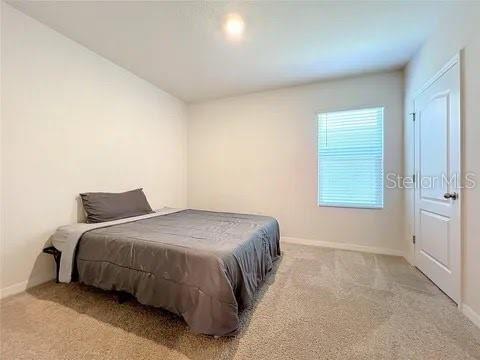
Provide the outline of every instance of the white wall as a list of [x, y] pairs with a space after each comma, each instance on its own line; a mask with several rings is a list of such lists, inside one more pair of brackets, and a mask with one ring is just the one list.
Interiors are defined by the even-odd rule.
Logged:
[[196, 104], [189, 106], [188, 179], [188, 207], [227, 211], [261, 213], [278, 217], [283, 236], [380, 248], [395, 253], [403, 252], [403, 197], [400, 191], [385, 190], [385, 209], [379, 210], [317, 207], [317, 127], [316, 116], [317, 112], [385, 105], [385, 172], [402, 172], [403, 72], [389, 72], [247, 95]]
[[77, 221], [77, 193], [87, 191], [121, 191], [143, 186], [152, 207], [186, 206], [186, 108], [182, 102], [3, 3], [2, 20], [2, 160], [2, 232], [4, 237], [2, 286], [4, 295], [53, 277], [53, 261], [48, 255], [41, 255], [41, 249], [57, 226]]
[[[464, 149], [463, 164], [464, 172], [472, 172], [476, 174], [477, 182], [480, 182], [480, 145], [479, 141], [480, 127], [480, 22], [480, 3], [465, 5], [456, 12], [450, 14], [423, 46], [408, 65], [406, 71], [406, 91], [405, 114], [412, 110], [413, 95], [425, 83], [451, 58], [460, 50], [464, 48], [463, 75], [463, 107]], [[473, 310], [480, 326], [480, 258], [480, 186], [473, 189], [464, 191], [462, 203], [463, 219], [463, 298], [468, 311]], [[411, 243], [411, 235], [413, 231], [413, 195], [410, 191], [406, 196], [406, 242], [410, 259], [413, 259], [413, 247]], [[412, 126], [410, 121], [405, 121], [405, 164], [407, 173], [413, 173], [413, 153], [410, 145], [412, 141]]]

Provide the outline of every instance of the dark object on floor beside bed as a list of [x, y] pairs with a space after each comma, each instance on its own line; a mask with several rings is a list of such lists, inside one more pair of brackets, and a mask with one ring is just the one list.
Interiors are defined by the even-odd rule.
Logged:
[[238, 312], [252, 301], [255, 291], [263, 282], [267, 273], [272, 269], [273, 263], [280, 255], [278, 222], [274, 218], [263, 216], [212, 212], [196, 210], [185, 210], [174, 213], [88, 231], [82, 237], [78, 245], [76, 261], [80, 281], [103, 289], [123, 291], [134, 295], [140, 303], [164, 308], [183, 317], [192, 330], [199, 333], [221, 336], [235, 333], [239, 324]]

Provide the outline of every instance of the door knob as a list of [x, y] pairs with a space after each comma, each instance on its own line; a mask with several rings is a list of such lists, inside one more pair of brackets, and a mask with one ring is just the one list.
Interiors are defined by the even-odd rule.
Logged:
[[452, 200], [456, 200], [458, 198], [458, 194], [455, 192], [451, 192], [453, 193], [445, 193], [444, 196], [445, 199], [449, 199], [451, 198]]

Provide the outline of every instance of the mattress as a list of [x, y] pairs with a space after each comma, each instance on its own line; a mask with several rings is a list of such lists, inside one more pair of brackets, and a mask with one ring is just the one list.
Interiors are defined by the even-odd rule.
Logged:
[[234, 334], [239, 327], [239, 311], [250, 305], [256, 290], [260, 286], [280, 255], [279, 232], [278, 222], [273, 218], [265, 216], [214, 212], [197, 210], [185, 210], [86, 231], [81, 237], [76, 251], [76, 265], [80, 282], [107, 290], [125, 291], [135, 296], [139, 302], [166, 309], [182, 317], [194, 332], [220, 336]]

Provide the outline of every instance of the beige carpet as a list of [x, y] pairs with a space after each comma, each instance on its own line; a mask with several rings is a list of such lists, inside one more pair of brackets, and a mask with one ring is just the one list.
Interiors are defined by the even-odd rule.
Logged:
[[45, 284], [20, 295], [5, 299], [1, 304], [1, 359], [466, 359], [480, 359], [480, 331], [458, 311], [454, 304], [421, 274], [400, 258], [288, 244], [283, 244], [284, 255], [277, 268], [260, 292], [255, 307], [243, 313], [241, 333], [236, 337], [219, 339], [193, 334], [179, 318], [161, 310], [143, 306], [131, 300], [123, 304], [116, 303], [114, 294], [75, 284]]

